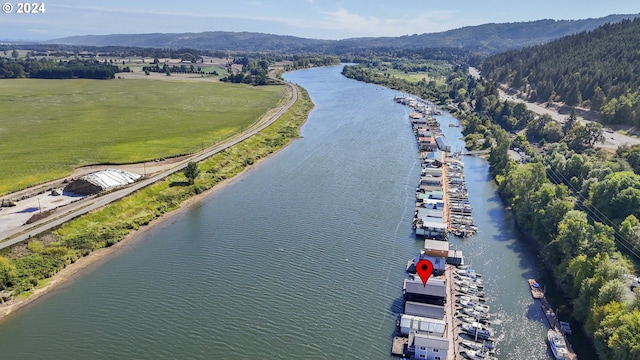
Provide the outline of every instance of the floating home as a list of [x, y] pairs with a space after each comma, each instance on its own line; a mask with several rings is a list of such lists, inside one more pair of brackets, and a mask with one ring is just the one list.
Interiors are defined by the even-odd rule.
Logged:
[[446, 329], [446, 322], [442, 319], [436, 319], [404, 314], [401, 317], [399, 326], [401, 335], [409, 335], [410, 331], [418, 332], [439, 337], [443, 337]]
[[451, 150], [450, 144], [444, 136], [438, 136], [435, 138], [437, 145], [438, 149], [442, 151], [450, 152]]
[[418, 316], [427, 318], [438, 319], [442, 320], [445, 316], [444, 307], [436, 305], [430, 304], [411, 301], [406, 301], [404, 305], [404, 314]]
[[445, 338], [437, 337], [426, 334], [418, 333], [414, 333], [409, 339], [409, 343], [412, 345], [414, 353], [414, 359], [443, 360], [448, 360], [449, 339]]
[[403, 294], [405, 300], [416, 301], [438, 305], [445, 305], [447, 294], [445, 288], [445, 281], [432, 276], [427, 282], [425, 286], [419, 278], [404, 279]]

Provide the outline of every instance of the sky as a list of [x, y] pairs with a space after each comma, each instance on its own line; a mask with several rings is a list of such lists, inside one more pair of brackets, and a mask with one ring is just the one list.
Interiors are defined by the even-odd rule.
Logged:
[[36, 2], [44, 6], [44, 13], [17, 13], [19, 2], [5, 2], [0, 13], [0, 40], [22, 40], [39, 41], [77, 35], [203, 32], [210, 31], [256, 32], [319, 39], [341, 39], [357, 37], [397, 36], [437, 32], [481, 24], [531, 21], [543, 19], [572, 20], [602, 17], [613, 14], [640, 14], [640, 0], [469, 0], [340, 0], [194, 0], [190, 1], [142, 0], [118, 0], [96, 1], [60, 0]]

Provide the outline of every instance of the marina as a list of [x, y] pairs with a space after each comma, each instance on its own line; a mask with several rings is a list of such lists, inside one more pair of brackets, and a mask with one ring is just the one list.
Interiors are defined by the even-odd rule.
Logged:
[[433, 117], [435, 105], [425, 100], [397, 96], [393, 99], [398, 103], [408, 105], [413, 111], [408, 115], [417, 141], [422, 167], [419, 185], [416, 189], [416, 207], [413, 224], [415, 234], [429, 239], [448, 240], [449, 233], [462, 237], [469, 237], [477, 233], [477, 228], [474, 224], [472, 214], [472, 207], [469, 201], [463, 172], [464, 164], [461, 160], [461, 152], [451, 152], [451, 147], [440, 127], [440, 123]]
[[[435, 105], [422, 99], [395, 96], [394, 100], [398, 103], [409, 106], [412, 111], [408, 116], [417, 142], [417, 147], [420, 153], [421, 171], [419, 183], [416, 189], [416, 200], [413, 227], [416, 236], [424, 245], [418, 254], [407, 262], [406, 269], [410, 277], [404, 280], [402, 289], [404, 309], [397, 322], [398, 335], [393, 338], [392, 355], [413, 359], [495, 359], [495, 330], [490, 327], [490, 315], [484, 292], [484, 284], [480, 275], [466, 265], [462, 252], [450, 247], [449, 236], [470, 237], [478, 231], [474, 224], [463, 172], [464, 166], [459, 153], [452, 153], [450, 145], [440, 128], [440, 123], [432, 116], [437, 114]], [[434, 266], [428, 279], [420, 279], [416, 273], [416, 265], [426, 259]]]

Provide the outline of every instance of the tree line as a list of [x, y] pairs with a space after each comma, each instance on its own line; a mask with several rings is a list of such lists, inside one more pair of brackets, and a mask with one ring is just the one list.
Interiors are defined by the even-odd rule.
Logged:
[[57, 79], [85, 78], [90, 79], [114, 79], [117, 72], [129, 72], [128, 68], [122, 69], [110, 63], [89, 59], [76, 59], [67, 61], [47, 59], [12, 59], [0, 58], [0, 78], [23, 78], [27, 77], [32, 78]]

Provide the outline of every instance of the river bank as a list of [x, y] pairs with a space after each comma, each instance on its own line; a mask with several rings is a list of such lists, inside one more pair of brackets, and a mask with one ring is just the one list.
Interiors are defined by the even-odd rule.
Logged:
[[[114, 238], [100, 247], [82, 255], [67, 259], [67, 264], [52, 276], [39, 281], [38, 286], [27, 292], [19, 295], [15, 298], [0, 305], [0, 322], [9, 315], [33, 302], [72, 279], [80, 276], [85, 270], [89, 270], [117, 253], [139, 238], [148, 230], [182, 213], [232, 182], [237, 176], [254, 168], [265, 159], [279, 151], [298, 136], [299, 129], [306, 119], [313, 106], [308, 94], [303, 89], [299, 89], [300, 96], [292, 108], [281, 118], [268, 128], [263, 130], [252, 139], [249, 139], [226, 150], [222, 156], [232, 157], [224, 162], [231, 168], [220, 167], [220, 169], [208, 166], [203, 169], [216, 173], [208, 176], [216, 178], [204, 183], [196, 181], [193, 191], [188, 193], [186, 198], [178, 196], [180, 201], [177, 207], [166, 212], [162, 211], [154, 217], [144, 220], [136, 226], [131, 227], [126, 224], [117, 227], [130, 227], [121, 238]], [[139, 191], [130, 197], [142, 197], [134, 203], [144, 203], [147, 208], [157, 206], [157, 200], [149, 194], [149, 198], [144, 197], [144, 191]], [[168, 184], [169, 191], [176, 183], [175, 179], [168, 178], [162, 181]], [[201, 163], [212, 163], [212, 157]], [[107, 223], [102, 228], [113, 226], [113, 224]], [[270, 141], [275, 134], [278, 141]], [[237, 156], [243, 156], [243, 160], [238, 162]], [[32, 241], [38, 241], [42, 237], [34, 237]], [[82, 217], [71, 222], [83, 221]], [[104, 208], [97, 211], [109, 211]], [[291, 132], [293, 126], [297, 131]], [[144, 213], [144, 208], [138, 210]], [[99, 238], [99, 233], [93, 235]]]
[[[68, 284], [75, 279], [92, 270], [112, 257], [134, 244], [137, 240], [142, 239], [146, 232], [154, 228], [163, 224], [198, 204], [205, 199], [235, 180], [235, 177], [226, 180], [205, 192], [193, 196], [181, 204], [179, 208], [164, 215], [156, 219], [149, 224], [132, 231], [121, 240], [109, 247], [101, 248], [94, 251], [62, 269], [49, 279], [42, 285], [32, 290], [28, 296], [19, 296], [0, 305], [0, 325], [6, 317], [19, 310], [24, 308], [53, 291]], [[250, 171], [267, 158], [265, 158], [256, 163], [254, 166], [247, 168], [237, 175]]]

